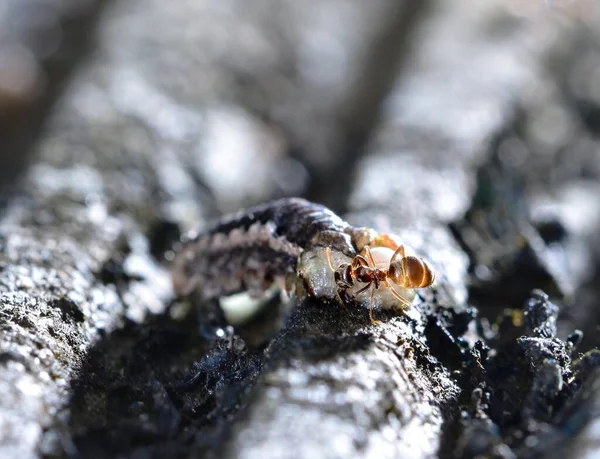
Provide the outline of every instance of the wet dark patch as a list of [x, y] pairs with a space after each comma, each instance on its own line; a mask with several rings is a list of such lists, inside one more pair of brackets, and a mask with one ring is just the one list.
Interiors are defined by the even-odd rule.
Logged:
[[76, 303], [68, 298], [63, 297], [49, 302], [49, 306], [56, 308], [61, 312], [63, 320], [68, 321], [73, 321], [77, 323], [82, 323], [85, 318], [84, 314]]

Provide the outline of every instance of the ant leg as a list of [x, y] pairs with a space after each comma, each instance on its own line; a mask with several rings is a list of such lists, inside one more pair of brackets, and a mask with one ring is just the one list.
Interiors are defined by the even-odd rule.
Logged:
[[401, 259], [405, 257], [405, 249], [403, 244], [401, 244], [396, 250], [392, 256], [390, 260], [390, 264], [395, 261], [396, 257], [397, 259], [399, 255]]
[[374, 288], [371, 289], [370, 298], [369, 313], [369, 317], [371, 321], [372, 324], [378, 324], [382, 322], [380, 321], [375, 319], [373, 315], [373, 300]]
[[367, 285], [356, 292], [355, 293], [354, 295], [357, 295], [367, 290], [371, 285], [371, 283], [367, 284]]
[[325, 250], [327, 255], [327, 259], [330, 269], [334, 272], [336, 271], [333, 266], [331, 255], [331, 250], [328, 246]]
[[368, 245], [367, 247], [366, 245], [365, 249], [364, 249], [368, 259], [370, 262], [370, 267], [375, 268], [377, 267], [371, 251]]
[[406, 307], [410, 307], [412, 304], [395, 290], [392, 284], [388, 282], [385, 282], [386, 286], [388, 287], [395, 298], [396, 298], [403, 303]]

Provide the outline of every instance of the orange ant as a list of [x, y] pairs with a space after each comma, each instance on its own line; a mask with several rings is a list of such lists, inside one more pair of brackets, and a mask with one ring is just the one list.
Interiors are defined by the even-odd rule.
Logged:
[[335, 270], [332, 261], [330, 248], [326, 248], [327, 258], [329, 266], [334, 273], [334, 278], [338, 289], [337, 295], [342, 305], [343, 303], [342, 296], [348, 289], [352, 288], [355, 282], [366, 283], [364, 287], [355, 292], [355, 296], [371, 288], [369, 314], [372, 323], [378, 323], [373, 316], [373, 298], [374, 290], [378, 289], [380, 284], [386, 286], [394, 296], [407, 307], [411, 305], [410, 301], [403, 297], [394, 287], [392, 283], [406, 289], [424, 288], [432, 285], [435, 279], [434, 271], [424, 259], [412, 255], [406, 256], [404, 245], [400, 245], [392, 255], [387, 269], [378, 268], [368, 245], [364, 247], [365, 255], [356, 255], [350, 263], [342, 263]]

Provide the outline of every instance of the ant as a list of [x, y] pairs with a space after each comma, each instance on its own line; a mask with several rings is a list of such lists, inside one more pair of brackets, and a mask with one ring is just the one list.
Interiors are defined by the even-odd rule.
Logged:
[[371, 288], [369, 314], [372, 323], [380, 323], [373, 318], [373, 298], [374, 290], [378, 289], [380, 284], [386, 286], [394, 296], [406, 307], [410, 307], [412, 303], [401, 295], [392, 284], [396, 284], [406, 289], [424, 288], [432, 285], [435, 279], [435, 273], [424, 259], [412, 255], [406, 256], [404, 245], [399, 245], [392, 256], [387, 269], [378, 268], [368, 245], [364, 247], [365, 255], [357, 254], [350, 263], [342, 263], [335, 270], [332, 261], [330, 247], [326, 248], [327, 258], [329, 266], [334, 273], [334, 277], [338, 290], [337, 295], [342, 305], [343, 303], [341, 295], [354, 286], [354, 282], [367, 283], [364, 287], [355, 292], [355, 296]]

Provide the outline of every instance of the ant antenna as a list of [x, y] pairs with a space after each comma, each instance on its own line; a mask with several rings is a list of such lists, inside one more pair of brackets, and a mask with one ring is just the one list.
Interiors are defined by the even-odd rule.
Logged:
[[332, 262], [331, 253], [331, 249], [328, 247], [326, 247], [327, 260], [330, 268], [334, 273], [336, 271], [333, 266]]

